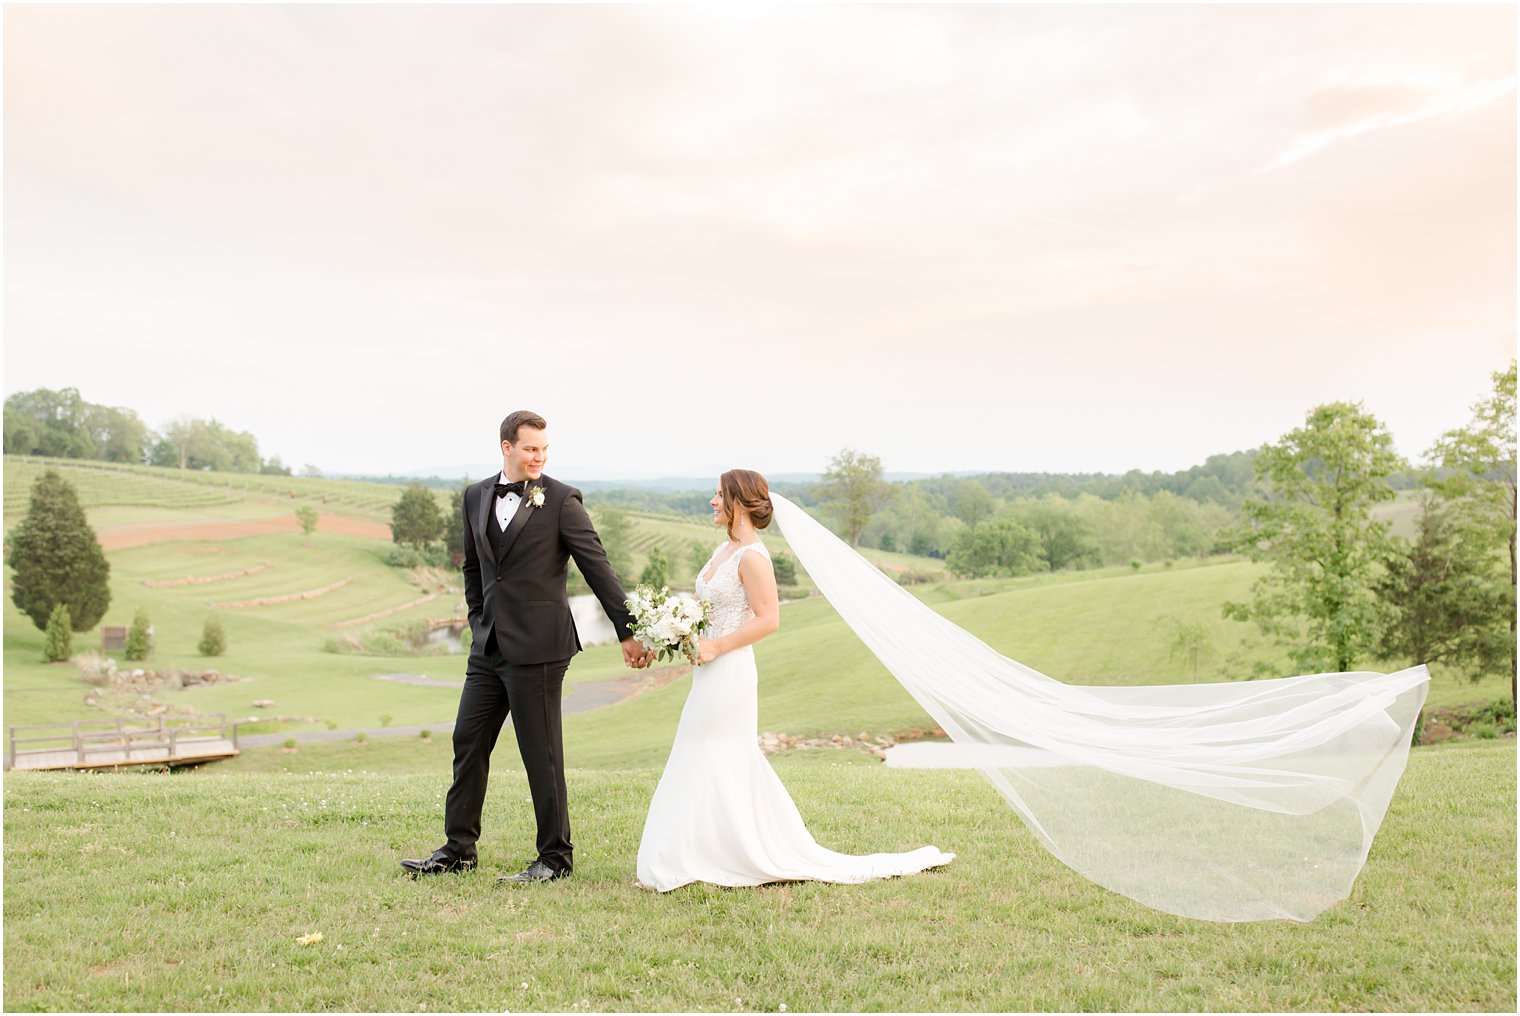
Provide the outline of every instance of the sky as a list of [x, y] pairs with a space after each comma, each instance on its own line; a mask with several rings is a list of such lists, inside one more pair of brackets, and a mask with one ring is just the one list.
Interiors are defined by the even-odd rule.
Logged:
[[1443, 430], [1462, 425], [1516, 350], [1516, 9], [1506, 5], [888, 6], [7, 5], [4, 10], [4, 393], [75, 386], [89, 402], [132, 407], [154, 428], [187, 414], [255, 433], [263, 453], [332, 472], [396, 473], [498, 461], [497, 423], [518, 407], [548, 418], [551, 474], [585, 478], [690, 475], [737, 466], [768, 472], [820, 471], [844, 447], [878, 456], [889, 472], [1175, 470], [1275, 440], [1327, 400], [1359, 401], [1389, 427], [1400, 453], [1417, 458]]

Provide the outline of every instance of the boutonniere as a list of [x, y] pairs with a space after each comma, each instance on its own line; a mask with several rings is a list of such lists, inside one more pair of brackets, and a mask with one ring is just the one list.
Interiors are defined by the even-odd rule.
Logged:
[[528, 502], [535, 508], [542, 508], [545, 502], [545, 493], [542, 487], [536, 485], [530, 489], [528, 496]]

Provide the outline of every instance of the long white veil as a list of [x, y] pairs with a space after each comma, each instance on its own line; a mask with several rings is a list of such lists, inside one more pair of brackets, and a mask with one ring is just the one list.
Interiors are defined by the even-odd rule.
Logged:
[[848, 625], [955, 743], [953, 764], [981, 770], [1053, 855], [1094, 882], [1162, 911], [1213, 921], [1306, 920], [1348, 896], [1406, 764], [1414, 726], [1430, 680], [1424, 665], [1387, 675], [1365, 672], [1321, 674], [1271, 680], [1191, 685], [1099, 687], [1066, 685], [1005, 657], [917, 600], [799, 507], [773, 492], [774, 519], [801, 564]]

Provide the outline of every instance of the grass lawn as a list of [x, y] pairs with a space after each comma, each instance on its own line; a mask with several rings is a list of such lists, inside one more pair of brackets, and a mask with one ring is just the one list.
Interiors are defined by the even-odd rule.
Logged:
[[[1430, 1010], [1513, 1011], [1515, 1000], [1515, 747], [1513, 741], [1470, 741], [1417, 750], [1351, 898], [1309, 923], [1210, 924], [1158, 913], [1079, 878], [1043, 851], [983, 779], [971, 772], [891, 770], [843, 752], [794, 752], [774, 761], [819, 841], [853, 853], [934, 844], [959, 855], [951, 866], [924, 875], [851, 887], [802, 883], [736, 891], [695, 885], [660, 897], [633, 886], [636, 846], [659, 767], [571, 770], [577, 865], [572, 880], [529, 888], [497, 887], [493, 877], [526, 861], [533, 835], [525, 779], [513, 766], [499, 766], [487, 805], [480, 871], [414, 882], [400, 876], [396, 859], [437, 845], [447, 770], [433, 764], [443, 745], [322, 746], [333, 769], [316, 772], [218, 768], [172, 774], [6, 774], [5, 787], [5, 1007], [12, 1010], [780, 1010]], [[423, 772], [363, 770], [346, 748], [431, 754]], [[268, 759], [317, 761], [318, 752], [305, 750]], [[323, 941], [303, 947], [296, 939], [317, 931]], [[371, 756], [387, 769], [403, 756]]]

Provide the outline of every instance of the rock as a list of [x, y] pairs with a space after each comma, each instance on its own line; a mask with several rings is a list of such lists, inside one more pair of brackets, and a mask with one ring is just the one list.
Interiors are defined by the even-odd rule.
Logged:
[[255, 700], [251, 703], [254, 708], [272, 708], [275, 704], [273, 700], [263, 699]]

